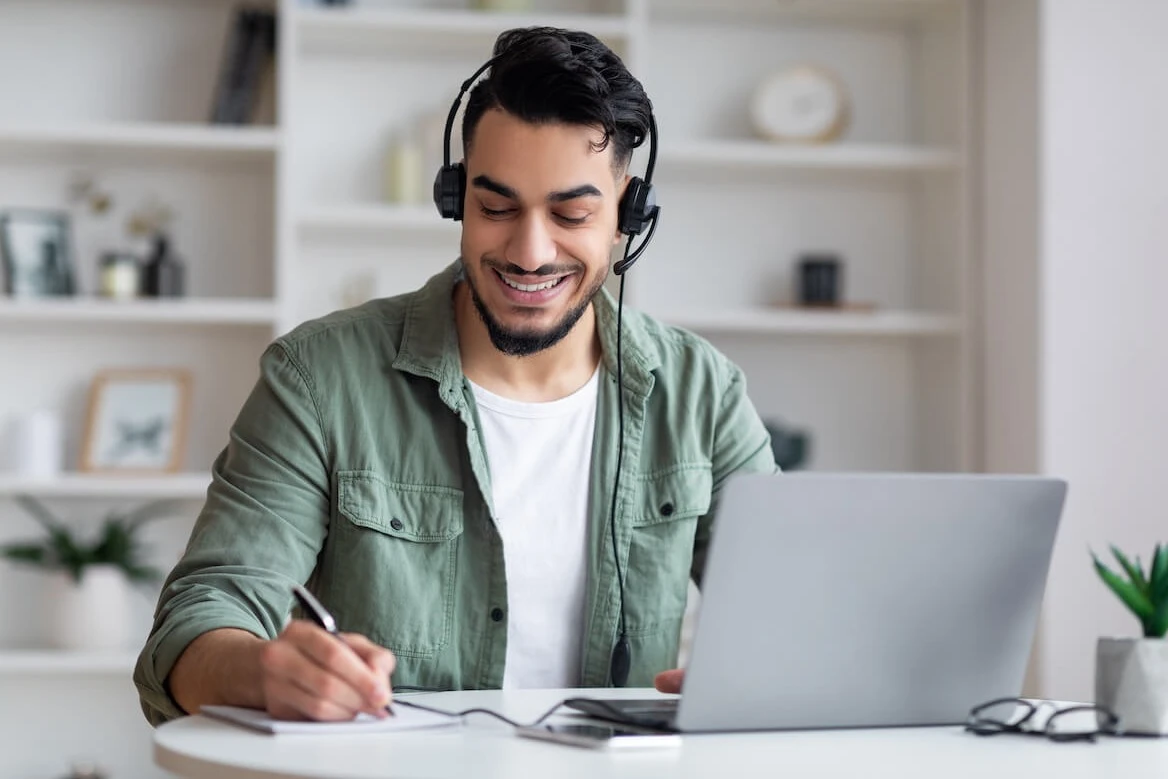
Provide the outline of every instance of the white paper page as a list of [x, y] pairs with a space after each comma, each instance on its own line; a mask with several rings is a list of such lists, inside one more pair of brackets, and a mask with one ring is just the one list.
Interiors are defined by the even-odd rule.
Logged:
[[361, 713], [354, 720], [341, 722], [322, 722], [275, 720], [262, 710], [228, 706], [201, 706], [200, 713], [215, 718], [267, 733], [278, 734], [341, 734], [386, 732], [455, 725], [460, 723], [460, 718], [399, 706], [394, 706], [394, 716], [380, 719]]

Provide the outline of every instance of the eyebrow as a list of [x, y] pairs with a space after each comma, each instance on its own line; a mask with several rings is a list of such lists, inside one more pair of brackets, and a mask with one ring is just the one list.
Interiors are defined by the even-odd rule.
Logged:
[[[602, 193], [597, 187], [591, 184], [584, 184], [568, 190], [550, 193], [546, 198], [548, 202], [561, 203], [583, 197], [601, 197]], [[480, 174], [473, 179], [472, 183], [474, 187], [487, 190], [512, 200], [518, 200], [518, 194], [514, 189], [492, 179], [486, 175]]]

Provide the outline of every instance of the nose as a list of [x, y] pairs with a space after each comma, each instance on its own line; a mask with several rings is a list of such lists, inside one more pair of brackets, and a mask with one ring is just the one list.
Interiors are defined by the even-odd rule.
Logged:
[[544, 265], [554, 263], [557, 256], [557, 248], [545, 217], [537, 212], [529, 212], [517, 220], [506, 250], [506, 260], [526, 270], [533, 271]]

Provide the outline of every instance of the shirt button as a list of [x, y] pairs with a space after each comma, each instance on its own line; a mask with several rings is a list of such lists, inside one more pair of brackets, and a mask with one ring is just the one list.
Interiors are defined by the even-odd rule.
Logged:
[[670, 502], [665, 502], [660, 508], [660, 512], [663, 516], [667, 517], [671, 516], [674, 512], [674, 505]]
[[497, 607], [492, 610], [490, 616], [493, 621], [498, 622], [502, 621], [504, 617], [504, 613], [502, 609]]
[[401, 531], [404, 526], [400, 519], [395, 518], [391, 520], [390, 525], [391, 528], [396, 531]]

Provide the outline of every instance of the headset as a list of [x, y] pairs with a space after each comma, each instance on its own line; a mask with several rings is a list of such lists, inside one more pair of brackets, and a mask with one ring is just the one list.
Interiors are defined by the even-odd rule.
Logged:
[[[613, 264], [613, 272], [620, 277], [617, 312], [617, 363], [618, 407], [618, 450], [609, 521], [613, 553], [618, 582], [619, 636], [610, 660], [610, 677], [613, 687], [626, 686], [631, 664], [631, 651], [628, 639], [624, 605], [624, 574], [618, 554], [615, 524], [624, 447], [624, 399], [622, 351], [624, 275], [644, 252], [655, 232], [660, 212], [652, 179], [657, 153], [657, 127], [654, 115], [649, 113], [649, 155], [644, 178], [630, 177], [618, 206], [618, 231], [628, 237], [622, 259]], [[466, 169], [462, 162], [451, 164], [451, 136], [457, 113], [463, 98], [477, 79], [499, 59], [493, 57], [477, 69], [462, 85], [450, 109], [444, 130], [443, 165], [436, 175], [433, 187], [433, 197], [440, 216], [460, 222], [463, 218], [466, 189]], [[632, 238], [643, 233], [644, 237], [636, 250], [632, 250]]]

